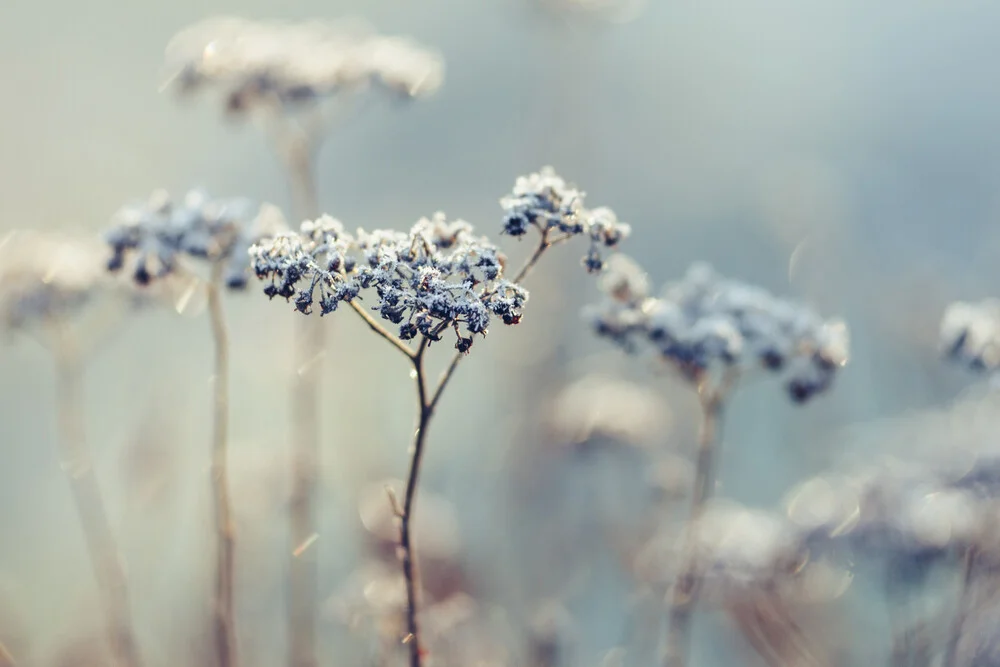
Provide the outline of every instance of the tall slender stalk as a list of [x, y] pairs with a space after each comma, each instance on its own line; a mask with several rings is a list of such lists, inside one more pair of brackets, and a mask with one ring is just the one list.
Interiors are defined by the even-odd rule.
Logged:
[[54, 349], [57, 377], [57, 407], [59, 430], [59, 455], [61, 467], [66, 474], [77, 510], [91, 562], [101, 594], [110, 648], [114, 663], [120, 667], [139, 667], [142, 663], [133, 630], [128, 598], [127, 582], [116, 542], [108, 520], [105, 504], [96, 478], [85, 436], [83, 404], [83, 365], [80, 352], [71, 336], [57, 322]]
[[670, 667], [683, 667], [687, 666], [693, 613], [697, 604], [701, 581], [697, 560], [698, 524], [715, 483], [715, 460], [717, 456], [718, 433], [725, 394], [735, 377], [728, 374], [716, 389], [705, 382], [700, 383], [698, 390], [701, 412], [701, 418], [696, 459], [695, 479], [685, 541], [681, 555], [680, 568], [672, 589], [669, 606], [665, 666]]
[[0, 667], [16, 667], [16, 663], [12, 655], [4, 645], [0, 641]]
[[428, 389], [424, 357], [430, 339], [424, 338], [415, 352], [411, 354], [418, 397], [418, 422], [413, 441], [402, 510], [400, 516], [400, 550], [407, 595], [407, 635], [404, 640], [409, 649], [411, 667], [420, 667], [424, 653], [420, 640], [418, 616], [419, 600], [419, 578], [417, 574], [416, 557], [413, 545], [412, 519], [416, 504], [416, 494], [427, 433], [438, 402], [443, 391], [464, 354], [456, 354], [441, 376], [433, 392]]
[[[317, 664], [316, 651], [316, 629], [318, 570], [318, 547], [313, 543], [316, 532], [316, 502], [320, 449], [320, 413], [322, 361], [325, 351], [323, 324], [316, 318], [298, 318], [296, 322], [294, 372], [291, 391], [292, 407], [292, 490], [289, 514], [291, 540], [287, 608], [288, 659], [289, 667], [313, 667]], [[283, 152], [290, 183], [295, 214], [303, 219], [315, 219], [319, 214], [319, 209], [312, 142], [303, 137], [288, 140]]]
[[[411, 349], [373, 321], [366, 317], [366, 321], [383, 337], [403, 352], [410, 360], [413, 365], [419, 407], [417, 424], [410, 453], [410, 460], [402, 509], [398, 508], [400, 524], [400, 549], [407, 596], [407, 634], [403, 641], [409, 647], [410, 667], [421, 667], [424, 653], [420, 637], [418, 613], [419, 607], [419, 579], [412, 533], [412, 519], [415, 508], [418, 483], [428, 428], [441, 396], [465, 353], [457, 352], [439, 378], [432, 392], [428, 386], [424, 357], [431, 339], [424, 337], [415, 351]], [[529, 274], [545, 251], [555, 244], [564, 241], [565, 236], [550, 240], [546, 231], [540, 239], [538, 246], [515, 276], [513, 282], [519, 283]]]
[[216, 537], [216, 563], [213, 608], [213, 634], [218, 667], [236, 667], [238, 658], [233, 597], [234, 584], [235, 536], [228, 486], [227, 452], [229, 404], [229, 356], [228, 337], [222, 305], [220, 265], [215, 264], [207, 288], [208, 305], [214, 348], [213, 410], [213, 431], [211, 451], [211, 481]]

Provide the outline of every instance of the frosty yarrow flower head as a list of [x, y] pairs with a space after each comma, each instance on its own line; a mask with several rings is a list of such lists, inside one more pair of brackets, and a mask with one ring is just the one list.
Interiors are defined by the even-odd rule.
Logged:
[[205, 260], [222, 265], [225, 285], [231, 289], [243, 289], [247, 284], [249, 264], [248, 249], [260, 237], [274, 233], [283, 226], [283, 220], [273, 207], [262, 207], [257, 214], [248, 200], [242, 199], [213, 199], [201, 190], [191, 190], [181, 202], [174, 202], [166, 191], [158, 190], [149, 199], [126, 205], [116, 214], [114, 226], [104, 236], [113, 253], [106, 267], [111, 271], [120, 271], [129, 263], [129, 270], [137, 284], [144, 285], [175, 272], [183, 256]]
[[1000, 299], [987, 299], [977, 303], [956, 302], [949, 305], [943, 315], [940, 330], [940, 338], [943, 351], [951, 360], [972, 370], [982, 372], [995, 372], [1000, 366]]
[[439, 87], [443, 77], [443, 62], [439, 55], [406, 39], [379, 35], [357, 24], [312, 21], [296, 23], [254, 21], [231, 17], [219, 17], [201, 21], [182, 30], [169, 43], [166, 52], [166, 65], [171, 77], [170, 84], [181, 93], [194, 92], [203, 88], [216, 88], [224, 95], [229, 112], [239, 113], [277, 104], [284, 108], [320, 101], [340, 93], [375, 84], [408, 98], [429, 94]]
[[846, 326], [839, 320], [824, 320], [808, 307], [773, 296], [761, 288], [721, 277], [705, 264], [693, 265], [681, 281], [668, 285], [660, 297], [650, 297], [647, 278], [632, 260], [612, 258], [601, 282], [605, 299], [584, 312], [596, 333], [633, 352], [645, 345], [654, 349], [692, 381], [697, 381], [713, 369], [745, 367], [756, 363], [773, 372], [785, 372], [788, 394], [795, 402], [803, 402], [829, 388], [836, 371], [847, 362], [849, 344]]
[[[534, 227], [550, 242], [578, 235], [586, 236], [590, 241], [590, 247], [583, 261], [588, 271], [597, 272], [603, 268], [601, 249], [616, 247], [631, 231], [631, 227], [626, 223], [619, 221], [614, 211], [605, 207], [590, 210], [584, 207], [585, 193], [568, 184], [550, 167], [545, 167], [539, 172], [518, 178], [511, 193], [501, 199], [501, 205], [504, 211], [503, 233], [520, 238]], [[558, 233], [562, 237], [551, 237], [552, 233]]]
[[494, 316], [509, 325], [518, 323], [528, 295], [525, 289], [503, 278], [504, 258], [495, 245], [473, 233], [472, 226], [461, 220], [449, 222], [442, 213], [418, 221], [408, 233], [386, 230], [347, 232], [340, 222], [328, 216], [303, 223], [299, 231], [280, 234], [254, 245], [250, 252], [256, 276], [269, 281], [264, 294], [294, 300], [296, 309], [307, 315], [317, 303], [321, 316], [335, 311], [341, 302], [352, 302], [368, 290], [375, 293], [377, 301], [372, 307], [382, 318], [398, 326], [399, 339], [408, 340], [421, 336], [432, 341], [440, 340], [444, 331], [451, 328], [457, 336], [456, 346], [461, 352], [470, 349], [475, 334], [485, 335]]

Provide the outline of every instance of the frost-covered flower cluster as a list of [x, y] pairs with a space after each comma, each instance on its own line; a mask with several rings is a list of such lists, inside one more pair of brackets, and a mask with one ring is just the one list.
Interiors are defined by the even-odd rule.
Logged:
[[313, 21], [297, 23], [262, 22], [230, 17], [218, 17], [193, 24], [177, 34], [167, 46], [166, 65], [172, 77], [171, 83], [182, 94], [210, 87], [223, 93], [228, 111], [238, 113], [276, 104], [285, 107], [317, 102], [341, 92], [375, 84], [408, 98], [429, 94], [439, 86], [443, 77], [443, 61], [438, 55], [406, 39], [374, 34], [360, 25]]
[[90, 239], [81, 239], [53, 233], [36, 233], [24, 231], [12, 234], [0, 245], [0, 323], [4, 329], [15, 329], [72, 315], [91, 300], [101, 290], [109, 285], [104, 270], [104, 255], [100, 244]]
[[500, 200], [504, 212], [503, 233], [517, 237], [523, 236], [534, 226], [548, 242], [555, 242], [570, 237], [580, 235], [589, 238], [590, 246], [583, 262], [588, 271], [597, 272], [603, 268], [602, 250], [616, 247], [632, 230], [627, 223], [619, 221], [614, 211], [606, 207], [587, 209], [584, 205], [585, 193], [568, 184], [550, 167], [545, 167], [539, 172], [518, 178], [511, 193]]
[[846, 326], [839, 320], [824, 320], [805, 306], [773, 296], [761, 288], [724, 278], [702, 263], [692, 266], [681, 281], [668, 285], [660, 297], [651, 296], [648, 279], [640, 267], [626, 257], [612, 257], [601, 283], [605, 297], [600, 303], [586, 310], [586, 315], [597, 334], [613, 341], [629, 351], [637, 350], [641, 343], [650, 346], [682, 372], [688, 380], [696, 381], [714, 369], [760, 365], [773, 372], [783, 372], [789, 396], [796, 402], [804, 402], [829, 388], [836, 373], [848, 360], [848, 338]]
[[347, 232], [340, 222], [328, 216], [303, 223], [299, 232], [284, 233], [256, 244], [250, 251], [256, 276], [269, 282], [264, 291], [270, 297], [279, 296], [295, 302], [296, 309], [308, 315], [318, 303], [321, 316], [335, 311], [341, 302], [352, 302], [368, 290], [376, 294], [377, 302], [371, 306], [384, 319], [397, 326], [400, 339], [409, 340], [421, 336], [431, 341], [440, 340], [445, 330], [452, 328], [457, 336], [456, 348], [468, 352], [476, 334], [485, 335], [494, 316], [509, 325], [518, 323], [528, 295], [523, 288], [503, 278], [504, 257], [487, 239], [475, 236], [471, 225], [461, 220], [450, 222], [440, 213], [417, 222], [408, 233], [389, 230]]
[[943, 350], [950, 359], [972, 370], [983, 372], [993, 372], [1000, 368], [1000, 299], [987, 299], [978, 303], [958, 302], [949, 305], [943, 316], [940, 329], [940, 338]]
[[201, 190], [193, 190], [179, 203], [172, 201], [168, 193], [161, 190], [153, 193], [148, 200], [125, 205], [115, 216], [115, 224], [105, 235], [106, 242], [111, 246], [112, 256], [106, 265], [109, 271], [119, 271], [127, 266], [137, 284], [144, 285], [175, 272], [182, 257], [187, 256], [221, 264], [226, 286], [231, 289], [242, 289], [247, 285], [249, 264], [248, 252], [251, 245], [262, 237], [274, 233], [283, 226], [283, 220], [275, 208], [266, 206], [257, 213], [249, 201], [242, 199], [212, 199]]

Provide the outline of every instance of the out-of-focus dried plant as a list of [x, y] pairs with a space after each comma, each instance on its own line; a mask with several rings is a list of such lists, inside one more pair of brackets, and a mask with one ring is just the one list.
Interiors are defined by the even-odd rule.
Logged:
[[193, 271], [190, 261], [205, 261], [219, 273], [218, 283], [230, 290], [241, 290], [246, 287], [249, 276], [249, 248], [260, 239], [274, 235], [285, 228], [284, 218], [276, 207], [265, 204], [257, 211], [247, 199], [212, 199], [203, 190], [192, 190], [179, 202], [175, 202], [165, 190], [156, 190], [147, 200], [130, 203], [119, 210], [105, 238], [113, 253], [106, 266], [113, 273], [128, 268], [128, 272], [138, 285], [143, 286], [183, 271]]
[[585, 309], [585, 315], [599, 337], [607, 338], [630, 353], [649, 347], [697, 392], [702, 415], [696, 458], [695, 480], [685, 552], [671, 596], [666, 658], [668, 667], [685, 667], [692, 619], [705, 573], [699, 570], [697, 529], [715, 484], [714, 471], [721, 413], [728, 397], [746, 371], [756, 366], [785, 375], [788, 395], [795, 403], [803, 403], [830, 388], [835, 373], [848, 361], [848, 329], [841, 320], [825, 321], [805, 306], [773, 296], [761, 288], [722, 278], [704, 263], [692, 266], [681, 281], [667, 285], [660, 297], [651, 296], [649, 280], [642, 268], [628, 258], [612, 258], [600, 284], [605, 297], [598, 305]]
[[238, 665], [234, 607], [235, 547], [235, 527], [233, 522], [227, 471], [229, 416], [229, 342], [222, 302], [222, 289], [239, 290], [247, 287], [250, 246], [269, 234], [277, 233], [285, 223], [275, 208], [265, 205], [257, 216], [246, 200], [214, 200], [202, 191], [193, 190], [178, 204], [164, 191], [157, 191], [146, 201], [128, 205], [120, 210], [105, 238], [113, 254], [106, 267], [111, 272], [121, 271], [127, 266], [136, 285], [145, 286], [180, 273], [194, 271], [184, 263], [201, 259], [210, 265], [210, 275], [205, 284], [214, 354], [213, 395], [213, 425], [210, 455], [210, 472], [216, 536], [216, 561], [213, 605], [216, 655], [219, 667]]
[[137, 667], [142, 664], [132, 627], [126, 578], [85, 437], [83, 368], [98, 342], [103, 342], [110, 332], [106, 323], [98, 336], [84, 337], [73, 324], [86, 309], [107, 296], [112, 301], [123, 300], [130, 304], [136, 300], [134, 292], [103, 275], [104, 256], [100, 244], [61, 235], [19, 232], [6, 240], [0, 251], [0, 310], [6, 330], [23, 331], [32, 335], [52, 354], [56, 366], [57, 418], [59, 429], [59, 462], [67, 477], [102, 598], [108, 642], [114, 662], [123, 667]]
[[334, 22], [315, 20], [302, 22], [256, 21], [233, 17], [217, 17], [204, 20], [184, 28], [171, 39], [166, 50], [167, 83], [181, 94], [191, 94], [205, 88], [214, 88], [223, 95], [226, 110], [236, 115], [276, 107], [286, 114], [333, 97], [375, 85], [406, 98], [418, 97], [432, 93], [442, 84], [444, 62], [437, 54], [405, 38], [380, 35], [359, 22]]

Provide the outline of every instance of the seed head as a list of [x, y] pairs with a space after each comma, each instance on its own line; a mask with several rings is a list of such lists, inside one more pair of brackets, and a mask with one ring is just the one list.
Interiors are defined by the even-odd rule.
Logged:
[[225, 285], [231, 289], [242, 289], [247, 285], [248, 247], [259, 238], [273, 233], [284, 223], [274, 207], [263, 207], [256, 217], [249, 201], [241, 199], [212, 200], [201, 190], [190, 191], [180, 203], [174, 203], [166, 191], [155, 191], [147, 201], [128, 204], [117, 213], [113, 227], [104, 236], [113, 253], [106, 267], [113, 272], [128, 268], [136, 283], [145, 285], [175, 272], [183, 256], [222, 265]]
[[605, 207], [590, 210], [584, 207], [585, 193], [568, 184], [550, 167], [545, 167], [539, 172], [518, 178], [511, 193], [500, 200], [504, 212], [503, 233], [517, 237], [525, 235], [533, 227], [550, 241], [555, 237], [570, 237], [584, 234], [590, 241], [590, 246], [582, 261], [589, 272], [599, 272], [603, 269], [602, 249], [616, 247], [621, 240], [629, 235], [631, 230], [629, 225], [619, 221], [612, 210]]
[[804, 306], [772, 296], [763, 289], [723, 278], [705, 264], [693, 265], [681, 281], [668, 285], [661, 297], [650, 297], [644, 274], [631, 260], [613, 257], [601, 284], [605, 299], [585, 311], [585, 316], [597, 334], [610, 339], [629, 351], [636, 351], [643, 345], [650, 347], [694, 382], [713, 369], [758, 364], [770, 371], [784, 373], [788, 393], [795, 402], [804, 402], [829, 387], [836, 371], [847, 362], [848, 340], [846, 327], [838, 320], [825, 321]]
[[317, 21], [294, 23], [254, 21], [231, 17], [219, 17], [202, 21], [185, 28], [172, 38], [166, 49], [166, 67], [170, 77], [169, 84], [180, 93], [193, 93], [205, 88], [214, 88], [222, 94], [228, 112], [239, 115], [260, 109], [275, 108], [294, 110], [348, 92], [375, 85], [406, 98], [428, 95], [439, 87], [443, 76], [443, 62], [439, 55], [403, 38], [378, 35], [360, 25]]
[[377, 300], [371, 307], [383, 319], [399, 327], [399, 338], [409, 341], [419, 335], [434, 341], [450, 328], [455, 333], [457, 350], [468, 352], [476, 335], [485, 335], [494, 316], [509, 325], [518, 323], [529, 294], [521, 287], [503, 278], [504, 258], [497, 248], [484, 238], [475, 236], [471, 225], [463, 221], [450, 221], [441, 213], [418, 221], [408, 233], [386, 230], [346, 232], [341, 223], [328, 217], [304, 223], [299, 231], [280, 234], [251, 247], [252, 264], [258, 277], [271, 282], [263, 290], [270, 297], [278, 296], [295, 301], [296, 309], [305, 314], [312, 313], [314, 304], [319, 303], [321, 315], [336, 311], [339, 305], [372, 293]]
[[105, 280], [102, 247], [98, 242], [59, 234], [22, 231], [13, 233], [0, 244], [0, 325], [7, 330], [20, 329], [30, 325], [71, 316], [87, 304], [103, 290], [111, 287], [111, 281]]

